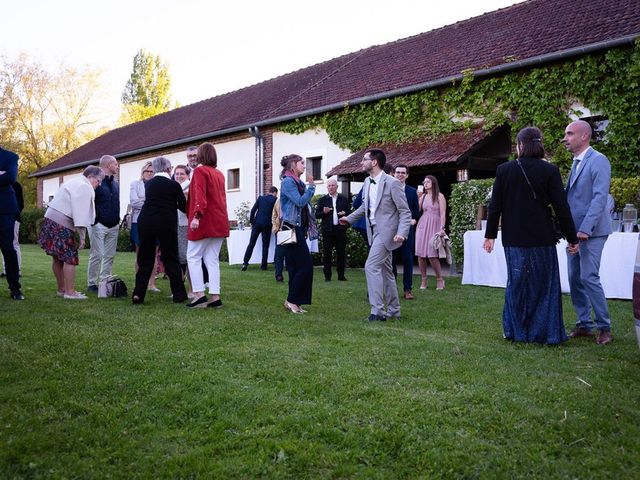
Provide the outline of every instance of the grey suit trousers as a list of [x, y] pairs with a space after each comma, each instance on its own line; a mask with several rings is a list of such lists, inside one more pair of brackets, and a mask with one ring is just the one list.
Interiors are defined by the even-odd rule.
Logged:
[[[400, 305], [397, 287], [392, 268], [392, 251], [387, 249], [384, 244], [382, 237], [374, 230], [372, 237], [372, 243], [365, 266], [365, 273], [367, 281], [368, 294], [371, 307], [370, 313], [378, 316], [400, 318]], [[388, 307], [385, 314], [385, 302]]]

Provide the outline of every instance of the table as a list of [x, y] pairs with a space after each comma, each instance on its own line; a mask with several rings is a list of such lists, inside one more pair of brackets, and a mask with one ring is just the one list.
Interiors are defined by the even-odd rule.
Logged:
[[[230, 235], [226, 240], [230, 266], [231, 265], [243, 263], [244, 255], [251, 236], [251, 229], [243, 230], [231, 230]], [[249, 262], [251, 264], [260, 264], [262, 260], [262, 239], [260, 234], [257, 240]], [[273, 263], [275, 252], [275, 235], [272, 234], [269, 246], [268, 263]], [[307, 243], [311, 252], [318, 252], [318, 240], [311, 241], [307, 240]]]
[[[629, 233], [617, 232], [610, 235], [604, 246], [600, 269], [600, 276], [606, 298], [632, 299], [632, 287], [637, 246], [639, 233]], [[483, 250], [484, 230], [468, 231], [464, 234], [464, 260], [462, 284], [467, 284], [500, 287], [505, 288], [507, 281], [507, 270], [504, 252], [501, 241], [501, 231], [496, 239], [493, 252], [489, 254]], [[562, 240], [556, 247], [558, 256], [562, 293], [570, 292], [568, 280], [566, 252], [566, 241]]]

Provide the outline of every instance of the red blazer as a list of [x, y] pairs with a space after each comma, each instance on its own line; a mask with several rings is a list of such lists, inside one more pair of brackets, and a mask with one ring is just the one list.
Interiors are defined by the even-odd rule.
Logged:
[[229, 236], [229, 226], [227, 210], [224, 175], [217, 169], [203, 164], [194, 169], [190, 183], [189, 197], [187, 204], [187, 212], [189, 225], [197, 212], [200, 218], [199, 228], [195, 230], [188, 228], [188, 239], [193, 241], [208, 238], [223, 238]]

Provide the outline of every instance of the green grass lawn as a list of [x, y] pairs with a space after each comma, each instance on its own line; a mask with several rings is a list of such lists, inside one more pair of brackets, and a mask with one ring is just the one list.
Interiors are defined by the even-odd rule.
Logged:
[[[459, 278], [448, 278], [445, 291], [416, 291], [416, 301], [403, 301], [402, 320], [369, 324], [364, 274], [360, 269], [347, 271], [348, 282], [324, 282], [320, 269], [315, 271], [314, 300], [306, 316], [288, 314], [282, 306], [287, 286], [273, 281], [273, 270], [262, 272], [255, 266], [242, 273], [238, 267], [222, 266], [222, 309], [192, 310], [170, 303], [168, 281], [159, 280], [160, 294], [148, 293], [145, 306], [132, 306], [128, 298], [67, 301], [57, 298], [49, 257], [35, 246], [23, 246], [24, 302], [9, 301], [7, 290], [0, 298], [0, 478], [630, 478], [640, 478], [640, 355], [633, 330], [631, 301], [610, 301], [615, 342], [603, 348], [586, 339], [555, 347], [515, 344], [502, 340], [501, 315], [504, 290], [460, 285]], [[118, 253], [114, 270], [133, 286], [133, 253]], [[567, 295], [564, 299], [565, 325], [571, 326], [576, 319]], [[76, 286], [85, 286], [87, 254], [83, 252]]]

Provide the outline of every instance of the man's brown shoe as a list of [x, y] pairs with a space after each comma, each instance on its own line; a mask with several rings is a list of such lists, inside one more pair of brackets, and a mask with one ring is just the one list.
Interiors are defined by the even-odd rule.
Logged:
[[414, 297], [411, 291], [405, 291], [404, 294], [404, 299], [410, 300], [414, 299]]
[[568, 336], [571, 338], [584, 337], [593, 337], [595, 334], [591, 331], [581, 327], [576, 327], [570, 332]]
[[600, 331], [597, 336], [596, 343], [599, 345], [604, 345], [608, 344], [612, 342], [612, 336], [610, 331]]

